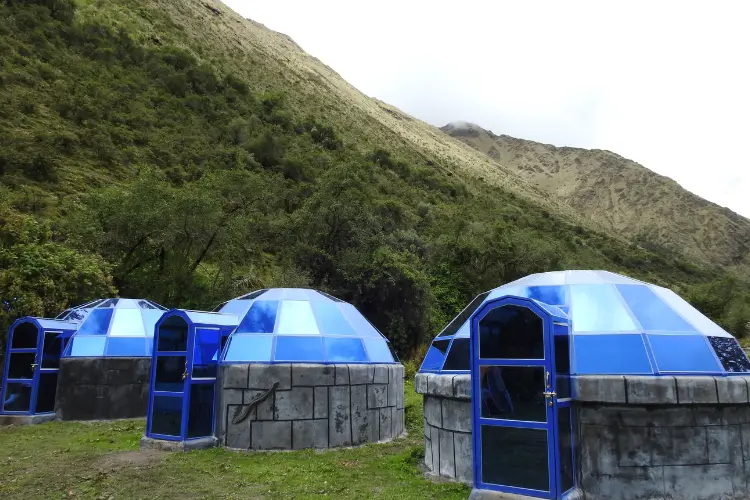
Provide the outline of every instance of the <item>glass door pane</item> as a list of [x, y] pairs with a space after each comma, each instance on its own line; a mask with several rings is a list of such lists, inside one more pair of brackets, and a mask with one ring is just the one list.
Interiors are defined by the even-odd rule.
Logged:
[[170, 436], [181, 436], [182, 411], [183, 401], [183, 397], [166, 396], [154, 395], [151, 411], [151, 423], [150, 432], [153, 434], [158, 434]]
[[545, 395], [545, 368], [541, 366], [510, 366], [486, 365], [480, 367], [481, 379], [480, 383], [481, 395], [481, 417], [486, 418], [522, 421], [547, 422], [547, 407]]
[[201, 378], [216, 378], [217, 374], [217, 369], [218, 353], [220, 345], [220, 331], [217, 329], [195, 328], [195, 334], [192, 363], [192, 369], [190, 375], [192, 379]]
[[46, 413], [54, 411], [56, 391], [58, 378], [58, 373], [57, 369], [52, 371], [44, 371], [40, 372], [37, 389], [35, 413]]
[[33, 379], [36, 366], [36, 353], [15, 353], [11, 352], [9, 356], [8, 375], [8, 379], [18, 379], [29, 380]]
[[180, 393], [184, 392], [185, 379], [187, 375], [187, 371], [186, 356], [162, 356], [160, 355], [156, 357], [156, 365], [154, 390], [160, 392], [165, 392]]
[[572, 420], [571, 407], [567, 406], [558, 408], [558, 447], [559, 455], [558, 466], [560, 470], [560, 492], [564, 493], [574, 486], [574, 474]]
[[44, 369], [59, 369], [60, 359], [63, 347], [63, 336], [62, 332], [45, 332], [44, 335], [43, 348], [41, 366]]
[[548, 460], [548, 434], [546, 429], [521, 428], [496, 425], [481, 425], [482, 456], [482, 481], [489, 484], [493, 484], [545, 491], [550, 491]]
[[189, 411], [188, 420], [187, 438], [194, 438], [211, 436], [213, 431], [214, 407], [215, 384], [211, 383], [192, 384], [190, 391]]
[[4, 395], [3, 410], [10, 412], [29, 412], [31, 403], [32, 383], [31, 380], [25, 382], [7, 382]]

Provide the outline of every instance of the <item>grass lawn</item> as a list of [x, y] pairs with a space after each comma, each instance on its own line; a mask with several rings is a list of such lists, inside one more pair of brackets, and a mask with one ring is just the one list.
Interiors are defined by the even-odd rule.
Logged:
[[420, 469], [423, 453], [421, 396], [415, 395], [411, 383], [406, 384], [408, 437], [395, 440], [388, 444], [319, 452], [308, 450], [296, 452], [234, 452], [219, 448], [185, 453], [168, 453], [140, 450], [139, 441], [144, 432], [145, 420], [135, 420], [89, 423], [69, 423], [55, 422], [33, 426], [0, 428], [0, 498], [4, 500], [17, 499], [158, 499], [162, 498], [207, 499], [370, 498], [411, 499], [466, 499], [470, 489], [456, 484], [436, 484], [424, 478]]

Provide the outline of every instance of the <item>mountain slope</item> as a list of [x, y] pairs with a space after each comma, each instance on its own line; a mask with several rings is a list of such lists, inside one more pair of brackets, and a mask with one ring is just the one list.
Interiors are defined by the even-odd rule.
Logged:
[[569, 205], [584, 216], [645, 245], [656, 244], [684, 254], [691, 259], [737, 269], [744, 273], [750, 272], [750, 221], [729, 210], [709, 202], [689, 192], [670, 179], [655, 173], [632, 161], [608, 151], [553, 146], [491, 133], [476, 125], [463, 122], [455, 122], [442, 127], [443, 131], [484, 153], [504, 167], [513, 170], [525, 179]]
[[[213, 0], [40, 0], [0, 4], [0, 329], [21, 314], [54, 315], [63, 307], [116, 291], [124, 296], [147, 297], [168, 306], [206, 309], [249, 290], [277, 286], [306, 286], [322, 289], [353, 303], [393, 341], [400, 354], [408, 356], [479, 292], [533, 272], [571, 268], [604, 268], [668, 286], [685, 295], [722, 277], [720, 270], [632, 243], [578, 215], [575, 210], [475, 149], [383, 103], [363, 95], [288, 38], [245, 19]], [[728, 316], [727, 301], [714, 302], [710, 290], [700, 296], [718, 320], [749, 317], [739, 305]]]

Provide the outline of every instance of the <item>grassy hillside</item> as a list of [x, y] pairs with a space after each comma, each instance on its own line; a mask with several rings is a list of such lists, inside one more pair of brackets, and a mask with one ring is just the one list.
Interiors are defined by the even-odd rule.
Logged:
[[[173, 307], [209, 308], [231, 296], [266, 286], [313, 286], [355, 303], [395, 344], [401, 356], [409, 356], [477, 293], [530, 273], [567, 268], [603, 268], [664, 284], [706, 303], [712, 315], [739, 334], [750, 311], [746, 302], [718, 302], [704, 287], [726, 289], [720, 269], [690, 262], [656, 246], [649, 250], [601, 230], [483, 154], [406, 115], [361, 94], [286, 37], [236, 15], [221, 4], [209, 0], [7, 1], [0, 3], [0, 321], [4, 325], [23, 314], [55, 314], [65, 306], [108, 293], [149, 298]], [[744, 283], [733, 282], [732, 301], [744, 293]]]
[[592, 220], [645, 245], [658, 244], [680, 253], [691, 260], [716, 264], [734, 270], [744, 277], [750, 276], [750, 221], [731, 211], [713, 204], [687, 191], [671, 179], [657, 174], [632, 161], [608, 151], [552, 146], [492, 133], [472, 124], [458, 122], [442, 127], [448, 134], [477, 149]]

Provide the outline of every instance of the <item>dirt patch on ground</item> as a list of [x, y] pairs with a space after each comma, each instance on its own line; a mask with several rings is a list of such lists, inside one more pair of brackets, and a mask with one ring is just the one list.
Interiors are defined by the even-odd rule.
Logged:
[[126, 468], [142, 468], [150, 466], [163, 460], [167, 452], [163, 451], [146, 449], [142, 450], [112, 453], [102, 457], [93, 465], [101, 471], [115, 471]]

